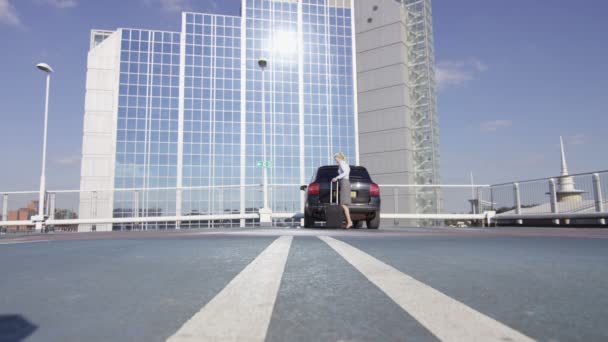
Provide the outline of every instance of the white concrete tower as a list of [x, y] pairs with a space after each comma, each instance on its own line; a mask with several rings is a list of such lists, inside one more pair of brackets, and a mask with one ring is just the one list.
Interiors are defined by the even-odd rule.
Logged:
[[579, 190], [575, 189], [574, 179], [569, 175], [565, 153], [563, 139], [560, 135], [561, 161], [561, 173], [558, 182], [558, 189], [556, 193], [558, 202], [577, 201], [581, 201], [584, 191]]

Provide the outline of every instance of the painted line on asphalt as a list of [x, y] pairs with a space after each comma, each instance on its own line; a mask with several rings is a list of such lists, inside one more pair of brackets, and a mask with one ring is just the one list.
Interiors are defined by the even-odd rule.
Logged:
[[264, 341], [267, 333], [282, 277], [293, 238], [289, 236], [283, 236], [275, 240], [261, 253], [220, 292], [166, 341], [174, 342], [193, 341]]
[[15, 241], [0, 241], [0, 245], [5, 245], [22, 244], [33, 243], [48, 242], [52, 240], [17, 240]]
[[479, 312], [396, 269], [360, 250], [334, 238], [320, 236], [320, 238], [380, 289], [396, 303], [438, 338], [443, 341], [535, 341], [529, 337]]

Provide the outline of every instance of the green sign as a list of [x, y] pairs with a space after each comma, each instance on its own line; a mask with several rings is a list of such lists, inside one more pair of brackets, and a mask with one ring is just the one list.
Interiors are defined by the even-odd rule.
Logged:
[[257, 163], [256, 161], [256, 166], [259, 167], [263, 167], [267, 168], [272, 166], [270, 165], [272, 165], [270, 161], [258, 161]]

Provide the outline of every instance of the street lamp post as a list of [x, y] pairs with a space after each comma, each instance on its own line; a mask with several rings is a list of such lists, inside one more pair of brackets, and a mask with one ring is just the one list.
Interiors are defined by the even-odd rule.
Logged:
[[265, 58], [262, 58], [257, 61], [262, 73], [262, 145], [263, 151], [262, 155], [263, 161], [262, 160], [263, 176], [262, 182], [263, 192], [263, 207], [260, 211], [260, 223], [263, 225], [267, 225], [272, 223], [272, 217], [271, 219], [272, 212], [268, 205], [268, 178], [267, 169], [269, 164], [267, 160], [266, 135], [266, 105], [265, 82], [265, 72], [268, 62]]
[[40, 183], [40, 188], [39, 199], [38, 214], [35, 220], [36, 224], [36, 230], [42, 231], [44, 224], [45, 219], [44, 212], [44, 206], [46, 182], [45, 180], [46, 160], [47, 131], [48, 121], [48, 109], [49, 101], [50, 81], [51, 73], [53, 73], [53, 69], [49, 65], [45, 63], [40, 63], [35, 66], [46, 74], [46, 89], [45, 106], [44, 121], [43, 142], [42, 165], [42, 169]]

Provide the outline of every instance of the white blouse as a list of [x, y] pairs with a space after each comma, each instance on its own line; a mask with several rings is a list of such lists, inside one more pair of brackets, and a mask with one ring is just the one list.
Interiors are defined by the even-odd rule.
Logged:
[[339, 171], [338, 169], [339, 174], [336, 178], [339, 180], [340, 179], [344, 179], [348, 180], [349, 178], [350, 172], [350, 168], [347, 162], [343, 160], [342, 160], [340, 161], [339, 162]]

